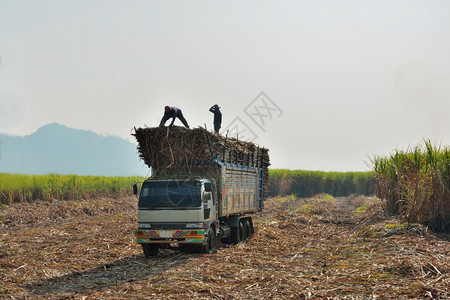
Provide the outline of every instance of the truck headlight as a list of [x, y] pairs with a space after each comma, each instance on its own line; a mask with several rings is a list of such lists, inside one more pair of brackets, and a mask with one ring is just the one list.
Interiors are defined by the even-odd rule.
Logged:
[[139, 223], [138, 225], [138, 229], [139, 228], [147, 229], [152, 227], [150, 223]]
[[186, 228], [203, 228], [204, 226], [204, 224], [202, 223], [187, 223], [186, 226]]

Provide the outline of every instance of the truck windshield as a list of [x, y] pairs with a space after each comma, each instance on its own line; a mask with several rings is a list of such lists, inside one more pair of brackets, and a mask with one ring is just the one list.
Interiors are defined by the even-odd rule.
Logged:
[[201, 183], [197, 181], [156, 181], [154, 182], [144, 182], [140, 194], [138, 205], [139, 208], [183, 208], [200, 207], [202, 203], [201, 200], [201, 191], [200, 189]]

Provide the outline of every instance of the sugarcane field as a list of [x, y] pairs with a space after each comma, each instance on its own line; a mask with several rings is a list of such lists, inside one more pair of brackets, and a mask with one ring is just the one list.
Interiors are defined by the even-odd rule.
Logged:
[[[25, 189], [13, 191], [3, 188], [0, 215], [0, 297], [7, 299], [450, 299], [450, 280], [449, 189], [441, 179], [449, 174], [439, 167], [448, 157], [448, 148], [436, 149], [428, 143], [413, 153], [397, 151], [395, 159], [374, 157], [374, 171], [365, 173], [331, 173], [270, 170], [269, 149], [200, 128], [174, 127], [134, 128], [133, 136], [137, 139], [139, 156], [153, 171], [152, 177], [124, 179], [130, 191], [132, 182], [143, 181], [133, 186], [133, 194], [122, 189], [118, 178], [114, 179], [116, 194], [91, 194], [83, 191], [82, 178], [55, 175], [41, 179], [60, 183], [72, 192], [68, 194], [53, 186], [54, 195]], [[393, 163], [398, 164], [400, 155], [405, 166], [412, 166], [407, 160], [412, 156], [420, 169], [403, 168], [406, 173], [398, 176], [397, 187], [387, 180], [395, 175], [385, 173]], [[109, 181], [103, 178], [90, 178], [106, 185]], [[78, 187], [80, 192], [71, 191], [70, 185]], [[37, 199], [26, 198], [37, 193]]]
[[255, 233], [251, 239], [236, 245], [223, 245], [213, 254], [188, 253], [165, 249], [155, 257], [146, 259], [135, 239], [137, 199], [133, 197], [114, 199], [43, 201], [16, 204], [2, 208], [0, 215], [2, 221], [0, 254], [1, 278], [0, 297], [6, 299], [445, 299], [449, 298], [450, 268], [450, 244], [448, 235], [435, 234], [422, 225], [402, 222], [395, 218], [383, 217], [380, 199], [366, 196], [334, 198], [326, 193], [308, 198], [297, 198], [293, 196], [268, 198], [264, 210], [255, 217]]

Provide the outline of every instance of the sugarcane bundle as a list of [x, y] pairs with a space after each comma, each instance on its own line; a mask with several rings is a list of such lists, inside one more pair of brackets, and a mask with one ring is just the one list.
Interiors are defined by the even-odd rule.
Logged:
[[[269, 154], [267, 148], [260, 148], [257, 144], [223, 136], [200, 127], [192, 129], [183, 127], [173, 126], [174, 127], [134, 128], [133, 136], [137, 139], [138, 145], [138, 150], [140, 158], [144, 161], [147, 166], [160, 173], [169, 170], [173, 170], [189, 172], [192, 167], [211, 163], [214, 158], [223, 163], [227, 163], [262, 168], [263, 170], [263, 185], [265, 187], [268, 181], [268, 168], [270, 164]], [[266, 189], [263, 189], [263, 198], [265, 198]]]

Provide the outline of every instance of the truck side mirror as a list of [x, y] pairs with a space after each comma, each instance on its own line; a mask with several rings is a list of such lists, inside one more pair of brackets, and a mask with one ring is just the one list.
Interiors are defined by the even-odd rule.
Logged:
[[211, 192], [212, 190], [212, 184], [210, 182], [206, 182], [205, 181], [204, 186], [206, 192]]
[[138, 190], [137, 188], [137, 184], [134, 184], [133, 187], [133, 194], [136, 195], [137, 195], [137, 190]]

